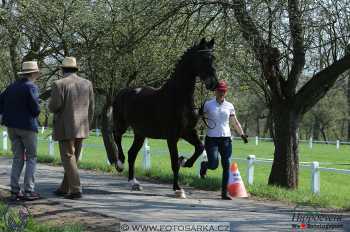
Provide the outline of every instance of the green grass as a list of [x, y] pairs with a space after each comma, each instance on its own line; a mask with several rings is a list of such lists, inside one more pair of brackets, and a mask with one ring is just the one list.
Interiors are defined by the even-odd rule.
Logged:
[[[31, 216], [25, 228], [24, 232], [81, 232], [82, 230], [82, 226], [78, 225], [68, 225], [56, 227], [55, 226], [51, 226], [41, 223], [36, 222]], [[6, 232], [9, 231], [13, 231], [6, 228], [5, 222], [3, 217], [3, 213], [1, 213], [0, 222], [0, 231]], [[4, 203], [0, 202], [0, 212], [4, 212], [6, 211], [6, 207]], [[15, 213], [15, 211], [12, 212]]]
[[[350, 188], [348, 183], [349, 175], [326, 172], [321, 172], [321, 194], [317, 196], [311, 193], [311, 170], [307, 168], [301, 168], [299, 176], [299, 189], [294, 191], [267, 185], [268, 178], [271, 168], [271, 164], [259, 164], [255, 166], [254, 183], [252, 186], [246, 186], [251, 195], [257, 198], [285, 201], [285, 202], [307, 204], [314, 204], [322, 207], [335, 208], [350, 209]], [[329, 167], [341, 169], [350, 169], [349, 163], [350, 163], [350, 145], [342, 145], [338, 151], [335, 145], [315, 144], [311, 150], [307, 143], [300, 143], [299, 151], [301, 162], [306, 162], [319, 161], [321, 167]], [[161, 182], [172, 183], [172, 174], [166, 141], [149, 139], [148, 141], [151, 148], [151, 169], [148, 173], [142, 170], [142, 149], [140, 152], [136, 161], [136, 176], [139, 178], [150, 178]], [[99, 170], [115, 173], [114, 168], [107, 164], [107, 159], [101, 137], [92, 136], [84, 142], [85, 146], [83, 152], [83, 157], [80, 163], [80, 168]], [[208, 172], [208, 177], [204, 180], [197, 177], [198, 161], [193, 168], [189, 169], [185, 168], [180, 170], [180, 184], [208, 190], [219, 190], [221, 183], [221, 168]], [[233, 145], [233, 160], [238, 158], [245, 159], [249, 155], [254, 154], [257, 159], [273, 159], [273, 144], [270, 142], [260, 142], [257, 147], [253, 138], [248, 144], [244, 144], [239, 140], [234, 140]], [[56, 143], [55, 148], [55, 156], [49, 158], [47, 141], [39, 140], [39, 158], [40, 162], [50, 162], [56, 164], [60, 163], [58, 147]], [[184, 154], [188, 157], [193, 151], [193, 147], [184, 141], [180, 141], [178, 145], [180, 154]], [[247, 166], [245, 160], [237, 160], [243, 180], [246, 180], [246, 170]], [[123, 139], [124, 154], [132, 143], [132, 138], [127, 137]], [[123, 174], [127, 176], [127, 169]], [[2, 144], [0, 144], [0, 150], [2, 150]], [[39, 137], [47, 136], [47, 134], [43, 135]]]

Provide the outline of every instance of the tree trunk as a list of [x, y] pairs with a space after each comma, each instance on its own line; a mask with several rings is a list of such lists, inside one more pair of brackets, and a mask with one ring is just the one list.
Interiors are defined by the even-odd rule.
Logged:
[[315, 125], [311, 124], [310, 128], [307, 133], [305, 139], [306, 140], [310, 139], [312, 137], [314, 133], [313, 134], [314, 126]]
[[[269, 111], [267, 116], [266, 118], [265, 125], [263, 133], [264, 138], [265, 137], [270, 137], [272, 138], [271, 128], [271, 124], [272, 118], [271, 111]], [[270, 132], [270, 134], [267, 133]]]
[[350, 72], [348, 72], [347, 83], [347, 102], [348, 112], [347, 129], [347, 140], [350, 141]]
[[323, 126], [322, 128], [321, 126], [320, 130], [323, 138], [326, 143], [327, 144], [328, 144], [328, 140]]
[[17, 53], [16, 48], [18, 41], [17, 39], [13, 38], [12, 38], [10, 43], [9, 50], [10, 54], [10, 58], [12, 69], [12, 71], [14, 79], [18, 79], [18, 74], [17, 74], [19, 70], [19, 66], [20, 66], [18, 62], [18, 57]]
[[248, 124], [247, 120], [244, 120], [243, 125], [243, 131], [245, 131], [246, 132], [248, 128]]
[[260, 137], [260, 125], [259, 116], [257, 116], [256, 119], [256, 136]]
[[112, 164], [116, 163], [118, 152], [118, 150], [114, 141], [113, 135], [112, 116], [112, 108], [111, 99], [107, 99], [102, 111], [102, 123], [101, 128], [102, 136], [106, 151], [109, 162]]
[[[347, 76], [347, 104], [348, 112], [347, 129], [347, 140], [350, 141], [350, 71], [348, 71]], [[348, 54], [350, 54], [350, 47], [349, 45], [346, 49], [345, 53]]]
[[319, 140], [320, 128], [320, 121], [317, 116], [316, 118], [315, 116], [315, 120], [313, 124], [312, 134], [311, 134], [314, 140]]
[[47, 129], [49, 122], [49, 114], [46, 110], [45, 114], [44, 127], [46, 127]]
[[279, 104], [273, 104], [271, 109], [272, 115], [274, 140], [275, 150], [274, 155], [274, 159], [271, 172], [269, 178], [269, 184], [294, 189], [298, 187], [298, 172], [299, 168], [298, 145], [298, 134], [299, 126], [301, 115], [295, 111], [292, 107], [286, 107], [287, 103], [281, 103]]

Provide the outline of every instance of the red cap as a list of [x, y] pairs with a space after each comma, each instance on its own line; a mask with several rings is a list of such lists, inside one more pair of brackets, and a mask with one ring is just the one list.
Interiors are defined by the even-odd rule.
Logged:
[[228, 90], [228, 86], [226, 82], [227, 81], [221, 80], [220, 80], [216, 88], [217, 92], [218, 91], [226, 92]]

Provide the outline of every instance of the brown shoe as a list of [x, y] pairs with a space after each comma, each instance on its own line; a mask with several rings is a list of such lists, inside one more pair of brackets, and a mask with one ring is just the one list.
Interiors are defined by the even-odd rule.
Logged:
[[233, 200], [233, 199], [230, 195], [226, 193], [222, 193], [221, 198], [222, 196], [222, 200]]
[[33, 192], [25, 191], [23, 199], [27, 201], [32, 201], [37, 200], [41, 198], [40, 194], [36, 192]]
[[23, 194], [20, 190], [19, 192], [11, 192], [11, 196], [9, 197], [9, 201], [16, 201], [23, 200], [24, 195]]
[[206, 161], [202, 161], [200, 165], [200, 177], [203, 179], [206, 177], [208, 162]]
[[73, 200], [82, 198], [82, 193], [80, 192], [76, 192], [78, 193], [71, 193], [64, 196], [65, 199], [68, 199]]
[[62, 197], [68, 194], [67, 193], [67, 192], [62, 191], [59, 189], [55, 189], [57, 190], [53, 191], [53, 194], [57, 196]]

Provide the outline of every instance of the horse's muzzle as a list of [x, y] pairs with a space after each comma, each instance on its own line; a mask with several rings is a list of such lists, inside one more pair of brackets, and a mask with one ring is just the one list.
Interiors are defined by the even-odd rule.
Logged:
[[[216, 78], [212, 77], [207, 79], [211, 79], [211, 81], [206, 81], [205, 83], [206, 89], [211, 90], [209, 91], [214, 91], [216, 88], [218, 84], [218, 80], [217, 82]], [[213, 79], [215, 80], [212, 80]]]

